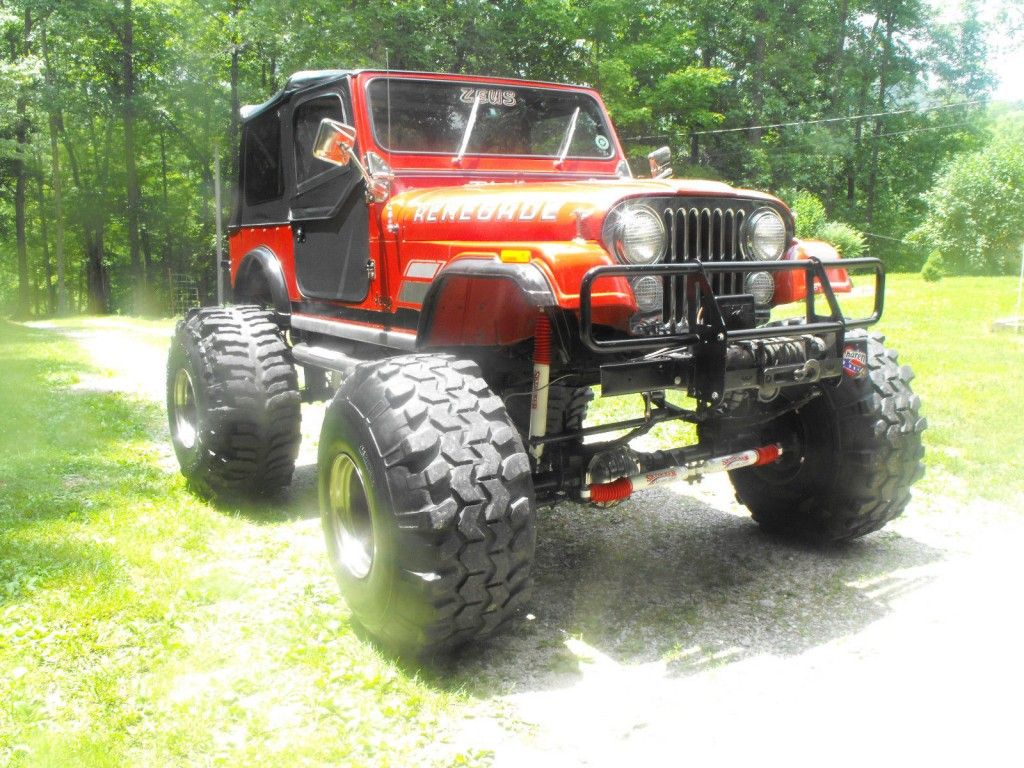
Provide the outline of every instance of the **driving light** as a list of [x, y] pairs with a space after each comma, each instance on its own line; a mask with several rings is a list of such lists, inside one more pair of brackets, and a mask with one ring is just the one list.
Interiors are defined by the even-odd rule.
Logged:
[[786, 243], [786, 228], [782, 217], [774, 210], [770, 208], [762, 208], [752, 213], [746, 223], [744, 233], [744, 250], [748, 258], [756, 260], [776, 260], [782, 256]]
[[652, 209], [645, 205], [636, 205], [621, 208], [613, 218], [606, 242], [610, 243], [615, 254], [621, 261], [633, 264], [650, 264], [660, 260], [666, 251], [667, 237], [665, 226], [660, 216]]
[[755, 272], [747, 275], [744, 281], [744, 288], [745, 292], [753, 296], [755, 304], [761, 306], [769, 304], [774, 294], [774, 281], [771, 275], [767, 272]]
[[663, 305], [663, 289], [662, 282], [659, 278], [649, 275], [630, 280], [636, 300], [638, 309], [642, 312], [650, 312], [662, 309]]

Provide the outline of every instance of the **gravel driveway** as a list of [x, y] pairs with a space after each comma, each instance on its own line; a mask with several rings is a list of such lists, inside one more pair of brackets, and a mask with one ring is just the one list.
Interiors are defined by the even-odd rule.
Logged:
[[[844, 547], [825, 549], [795, 545], [763, 535], [734, 501], [727, 478], [718, 475], [699, 486], [660, 486], [612, 510], [595, 510], [569, 503], [541, 510], [533, 614], [505, 636], [469, 649], [443, 666], [420, 673], [450, 686], [453, 677], [484, 702], [474, 717], [462, 719], [444, 738], [492, 754], [496, 766], [734, 765], [745, 759], [792, 765], [917, 764], [937, 760], [944, 764], [1019, 765], [1018, 728], [1024, 679], [1019, 561], [1024, 548], [1024, 516], [1017, 510], [986, 503], [916, 496], [905, 516], [884, 530]], [[75, 338], [111, 376], [85, 383], [162, 400], [164, 349], [149, 335], [162, 332], [100, 321], [93, 327], [55, 328]], [[323, 406], [303, 406], [304, 444], [296, 481], [281, 505], [308, 512], [314, 492], [315, 444]]]

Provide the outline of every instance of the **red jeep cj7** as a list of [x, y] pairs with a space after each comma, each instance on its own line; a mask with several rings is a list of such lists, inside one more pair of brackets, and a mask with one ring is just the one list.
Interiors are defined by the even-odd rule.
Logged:
[[[606, 506], [649, 486], [727, 469], [740, 499], [766, 530], [823, 541], [846, 540], [879, 529], [903, 510], [921, 470], [923, 420], [909, 385], [912, 372], [864, 328], [878, 320], [884, 291], [882, 264], [868, 258], [827, 265], [796, 244], [791, 212], [775, 197], [714, 182], [670, 179], [668, 149], [651, 153], [652, 179], [634, 179], [599, 95], [588, 88], [517, 80], [419, 73], [341, 70], [298, 73], [269, 102], [243, 110], [240, 183], [229, 236], [234, 305], [193, 311], [178, 325], [169, 358], [167, 411], [181, 471], [199, 488], [218, 496], [273, 493], [290, 482], [300, 437], [300, 400], [331, 397], [331, 383], [342, 380], [326, 413], [319, 446], [319, 500], [330, 558], [354, 616], [375, 638], [403, 652], [433, 652], [490, 634], [525, 606], [530, 591], [537, 505], [566, 499]], [[697, 424], [698, 443], [646, 454], [631, 450], [629, 440], [670, 419]], [[637, 418], [598, 427], [582, 426], [597, 384], [602, 395], [637, 395]], [[836, 299], [853, 268], [870, 273], [875, 298], [870, 318], [845, 318]], [[771, 321], [773, 306], [800, 301], [800, 317]], [[687, 393], [686, 408], [667, 399], [669, 389]]]

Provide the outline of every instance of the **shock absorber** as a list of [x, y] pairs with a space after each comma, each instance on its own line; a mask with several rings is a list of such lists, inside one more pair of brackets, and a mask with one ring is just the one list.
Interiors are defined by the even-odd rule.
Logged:
[[782, 456], [783, 450], [781, 444], [773, 443], [761, 447], [695, 461], [676, 461], [682, 456], [674, 456], [672, 451], [656, 454], [636, 455], [639, 472], [608, 482], [591, 484], [581, 490], [581, 497], [592, 502], [609, 502], [627, 499], [635, 492], [661, 483], [684, 480], [692, 482], [700, 479], [706, 474], [774, 463]]
[[[545, 313], [538, 316], [535, 327], [534, 348], [534, 364], [531, 399], [530, 426], [530, 438], [543, 437], [546, 433], [551, 355], [551, 330], [550, 321]], [[543, 452], [543, 445], [537, 445], [532, 448], [533, 456], [538, 460]]]

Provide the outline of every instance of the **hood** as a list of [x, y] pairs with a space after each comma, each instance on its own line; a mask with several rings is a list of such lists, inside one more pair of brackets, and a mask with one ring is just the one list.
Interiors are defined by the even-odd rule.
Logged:
[[684, 179], [646, 180], [599, 180], [534, 183], [477, 183], [456, 187], [418, 188], [396, 194], [386, 205], [385, 218], [399, 225], [402, 239], [416, 241], [520, 241], [569, 240], [580, 237], [586, 240], [599, 240], [604, 217], [611, 208], [624, 199], [639, 197], [689, 196], [756, 199], [779, 204], [778, 199], [763, 193], [735, 188], [720, 182]]

